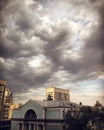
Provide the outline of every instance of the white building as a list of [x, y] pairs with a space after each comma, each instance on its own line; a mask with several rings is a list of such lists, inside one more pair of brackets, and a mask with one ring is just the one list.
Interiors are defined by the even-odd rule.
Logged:
[[65, 130], [64, 118], [65, 114], [68, 110], [72, 111], [72, 108], [74, 112], [74, 110], [78, 110], [80, 106], [80, 105], [73, 103], [65, 101], [59, 100], [61, 101], [50, 100], [52, 101], [41, 101], [29, 100], [28, 102], [19, 108], [13, 111], [12, 122], [11, 126], [11, 130]]

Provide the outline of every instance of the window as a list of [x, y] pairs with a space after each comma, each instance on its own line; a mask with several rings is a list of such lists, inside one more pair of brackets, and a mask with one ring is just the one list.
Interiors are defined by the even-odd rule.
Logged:
[[25, 117], [25, 119], [30, 120], [38, 119], [37, 118], [36, 113], [31, 109], [30, 109], [26, 112]]

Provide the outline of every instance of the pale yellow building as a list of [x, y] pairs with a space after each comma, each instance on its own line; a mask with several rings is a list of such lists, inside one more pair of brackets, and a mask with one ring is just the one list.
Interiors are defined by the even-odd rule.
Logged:
[[52, 87], [48, 87], [46, 90], [46, 99], [48, 99], [49, 94], [53, 100], [57, 100], [70, 101], [70, 97], [69, 90], [67, 89], [57, 88], [53, 86]]

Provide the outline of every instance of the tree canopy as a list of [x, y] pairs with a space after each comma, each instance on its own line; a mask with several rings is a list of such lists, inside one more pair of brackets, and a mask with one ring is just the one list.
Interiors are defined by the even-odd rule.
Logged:
[[92, 108], [88, 106], [84, 106], [80, 108], [79, 112], [75, 111], [74, 111], [74, 114], [72, 114], [73, 112], [69, 111], [67, 113], [65, 117], [65, 121], [67, 128], [66, 126], [66, 130], [90, 130], [90, 127], [88, 127], [88, 122], [90, 121], [94, 122], [96, 120], [103, 121], [104, 117], [104, 107], [100, 108], [101, 109], [97, 108]]

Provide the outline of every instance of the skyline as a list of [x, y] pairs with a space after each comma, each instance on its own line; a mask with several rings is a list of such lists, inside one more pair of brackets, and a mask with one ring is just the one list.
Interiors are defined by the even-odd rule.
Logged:
[[70, 90], [71, 97], [71, 101], [78, 103], [81, 101], [84, 104], [90, 105], [95, 104], [96, 100], [98, 100], [102, 103], [104, 103], [104, 89], [103, 85], [104, 79], [104, 40], [103, 36], [104, 32], [103, 26], [104, 28], [104, 1], [102, 0], [97, 1], [97, 0], [80, 1], [76, 0], [66, 0], [58, 2], [57, 0], [50, 1], [48, 0], [23, 0], [25, 1], [18, 0], [14, 1], [10, 0], [1, 0], [0, 7], [0, 79], [4, 79], [8, 81], [8, 85], [12, 92], [13, 92], [14, 100], [18, 102], [22, 101], [25, 102], [28, 100], [28, 97], [34, 99], [43, 99], [45, 94], [45, 88], [53, 85], [57, 87], [68, 89]]

